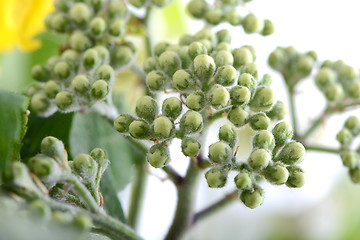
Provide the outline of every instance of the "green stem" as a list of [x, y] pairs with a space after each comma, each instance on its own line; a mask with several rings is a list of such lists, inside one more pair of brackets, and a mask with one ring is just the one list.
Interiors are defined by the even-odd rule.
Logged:
[[294, 134], [294, 138], [297, 138], [298, 133], [297, 130], [297, 126], [296, 109], [295, 100], [294, 91], [294, 87], [290, 86], [287, 86], [289, 102], [290, 104], [290, 109], [292, 125]]
[[150, 6], [149, 5], [146, 9], [146, 14], [143, 21], [146, 27], [147, 31], [145, 39], [146, 48], [148, 56], [153, 56], [152, 49], [152, 37], [151, 39], [152, 33], [151, 35], [152, 30], [151, 28], [150, 21], [152, 13], [152, 7]]
[[176, 173], [176, 170], [169, 166], [166, 166], [162, 168], [163, 171], [167, 173], [169, 179], [177, 186], [183, 183], [184, 179], [177, 171]]
[[171, 226], [164, 240], [173, 240], [180, 239], [185, 232], [191, 224], [195, 199], [196, 188], [197, 184], [197, 179], [201, 171], [196, 165], [194, 159], [190, 159], [190, 163], [183, 183], [177, 187], [178, 196], [176, 212]]
[[340, 150], [328, 147], [318, 146], [305, 145], [305, 149], [309, 151], [316, 151], [320, 152], [333, 153], [338, 154]]
[[330, 107], [327, 107], [325, 110], [312, 124], [299, 139], [300, 141], [304, 142], [306, 139], [308, 137], [320, 126], [324, 119], [325, 118], [333, 113], [333, 112]]

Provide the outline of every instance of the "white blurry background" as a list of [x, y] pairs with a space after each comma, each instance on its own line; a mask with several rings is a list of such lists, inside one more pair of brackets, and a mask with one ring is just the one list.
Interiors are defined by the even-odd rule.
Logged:
[[[224, 239], [279, 239], [282, 235], [284, 239], [340, 239], [355, 228], [357, 221], [350, 221], [355, 213], [359, 213], [358, 205], [360, 186], [351, 185], [346, 169], [342, 165], [339, 156], [331, 154], [308, 152], [306, 159], [301, 165], [307, 174], [307, 183], [302, 189], [290, 189], [284, 186], [273, 186], [265, 182], [261, 185], [265, 190], [265, 199], [263, 205], [254, 210], [248, 209], [238, 201], [195, 226], [185, 237], [185, 239], [213, 240]], [[232, 27], [226, 23], [220, 26], [229, 28], [233, 35], [232, 46], [253, 45], [257, 51], [257, 58], [260, 74], [270, 73], [273, 78], [273, 88], [281, 101], [288, 102], [281, 76], [270, 69], [267, 63], [267, 56], [278, 46], [294, 46], [300, 52], [315, 50], [318, 55], [319, 64], [326, 59], [335, 60], [341, 59], [350, 65], [360, 69], [360, 36], [359, 32], [360, 14], [360, 1], [352, 0], [256, 0], [238, 9], [242, 15], [252, 12], [261, 19], [270, 19], [275, 25], [276, 31], [272, 36], [264, 37], [257, 34], [249, 35], [244, 33], [241, 27]], [[161, 181], [162, 173], [151, 168], [152, 175], [148, 179], [143, 215], [140, 227], [140, 234], [150, 240], [161, 239], [170, 225], [176, 205], [176, 191], [170, 181]], [[305, 130], [313, 120], [322, 112], [325, 103], [324, 99], [313, 83], [313, 77], [302, 81], [297, 87], [296, 101], [298, 108], [297, 116], [301, 131]], [[313, 144], [338, 148], [335, 136], [342, 126], [347, 116], [354, 114], [360, 117], [359, 112], [354, 111], [343, 115], [330, 117], [326, 122], [311, 138]], [[209, 189], [202, 175], [196, 205], [196, 210], [201, 210], [222, 197], [234, 188], [231, 174], [225, 189]], [[180, 141], [176, 140], [171, 144], [172, 166], [184, 175], [188, 161], [180, 152]], [[153, 23], [156, 33], [155, 41], [169, 40], [162, 30], [163, 23], [157, 12]], [[192, 21], [187, 17], [187, 25], [191, 34], [202, 28], [202, 21]], [[216, 134], [222, 122], [220, 121], [215, 124], [207, 138], [207, 145], [216, 141]], [[120, 194], [123, 201], [127, 199], [130, 193], [130, 185]], [[250, 145], [250, 139], [242, 139], [241, 147], [245, 148]], [[177, 38], [171, 39], [175, 43]], [[185, 6], [185, 0], [181, 5]]]

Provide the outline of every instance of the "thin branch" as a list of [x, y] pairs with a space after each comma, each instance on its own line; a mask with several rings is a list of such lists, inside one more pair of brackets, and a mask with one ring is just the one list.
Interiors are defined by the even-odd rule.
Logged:
[[169, 166], [166, 166], [162, 168], [163, 171], [167, 173], [169, 179], [177, 186], [183, 183], [184, 181], [184, 177], [181, 176], [176, 170]]
[[338, 149], [328, 147], [318, 146], [305, 145], [305, 149], [309, 151], [314, 151], [330, 153], [339, 154], [340, 150]]

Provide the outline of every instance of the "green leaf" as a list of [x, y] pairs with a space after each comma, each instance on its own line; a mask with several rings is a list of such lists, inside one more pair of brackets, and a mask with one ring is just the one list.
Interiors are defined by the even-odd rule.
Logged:
[[20, 160], [20, 155], [21, 141], [26, 131], [27, 116], [27, 109], [29, 102], [28, 98], [21, 95], [9, 92], [1, 91], [0, 89], [0, 181], [4, 175], [6, 177], [9, 166], [11, 162]]

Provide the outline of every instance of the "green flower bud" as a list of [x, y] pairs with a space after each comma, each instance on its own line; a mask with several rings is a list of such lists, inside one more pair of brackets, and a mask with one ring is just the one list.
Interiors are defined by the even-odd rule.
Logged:
[[190, 68], [192, 61], [191, 57], [189, 55], [189, 46], [181, 46], [178, 52], [181, 62], [182, 66], [183, 69], [187, 69]]
[[31, 85], [26, 92], [26, 95], [29, 97], [33, 97], [36, 93], [41, 92], [42, 88], [43, 88], [42, 85], [37, 82], [36, 82], [32, 84]]
[[293, 131], [291, 125], [288, 123], [284, 121], [276, 124], [273, 129], [272, 132], [275, 139], [276, 145], [283, 145], [287, 142], [290, 141], [293, 135]]
[[326, 87], [325, 92], [325, 96], [328, 101], [332, 102], [336, 102], [342, 100], [344, 96], [344, 91], [343, 87], [339, 84], [337, 83], [333, 83], [335, 84], [330, 84]]
[[211, 30], [212, 29], [206, 28], [203, 29], [197, 32], [194, 36], [194, 40], [199, 41], [205, 39], [209, 41], [210, 43], [215, 44], [216, 40], [216, 36], [215, 35]]
[[155, 137], [160, 140], [169, 138], [173, 136], [175, 131], [175, 127], [174, 124], [168, 117], [164, 116], [160, 116], [155, 119], [152, 126], [152, 132], [153, 132]]
[[230, 98], [230, 94], [228, 90], [224, 87], [218, 84], [215, 84], [211, 89], [208, 94], [208, 97], [209, 101], [214, 108], [221, 108], [227, 106], [229, 102]]
[[237, 69], [249, 63], [253, 62], [254, 59], [252, 54], [250, 50], [248, 48], [244, 47], [240, 48], [237, 48], [233, 50], [234, 63], [233, 66]]
[[162, 114], [174, 120], [175, 119], [181, 114], [182, 110], [182, 103], [178, 98], [174, 97], [170, 97], [170, 98], [165, 99], [162, 105]]
[[32, 69], [32, 77], [36, 80], [41, 82], [45, 82], [49, 80], [51, 78], [51, 74], [47, 67], [43, 65], [35, 65]]
[[328, 86], [336, 81], [336, 77], [335, 73], [332, 69], [325, 67], [320, 69], [319, 69], [318, 73], [315, 76], [315, 82], [318, 88], [323, 91], [325, 90], [327, 86]]
[[354, 68], [350, 66], [346, 65], [342, 65], [338, 73], [338, 77], [341, 82], [349, 82], [354, 81], [357, 77], [358, 79], [358, 71]]
[[79, 26], [83, 26], [87, 24], [90, 20], [92, 16], [92, 12], [88, 5], [83, 3], [75, 3], [70, 10], [69, 14], [72, 21], [75, 25]]
[[150, 131], [148, 123], [146, 121], [140, 119], [140, 120], [133, 120], [129, 126], [129, 132], [132, 137], [138, 139], [145, 139], [149, 137]]
[[302, 187], [305, 183], [306, 179], [306, 176], [303, 170], [300, 168], [296, 166], [289, 166], [288, 168], [289, 174], [288, 181], [287, 179], [286, 185], [291, 188], [298, 188]]
[[115, 19], [117, 20], [112, 21], [109, 26], [109, 32], [112, 36], [116, 37], [120, 37], [123, 36], [126, 31], [126, 26], [127, 28], [125, 21], [121, 19]]
[[66, 12], [69, 10], [71, 2], [68, 0], [54, 0], [54, 5], [56, 9], [57, 10], [61, 11]]
[[70, 44], [71, 48], [79, 52], [80, 52], [84, 51], [92, 46], [92, 43], [90, 39], [85, 33], [78, 31], [72, 34], [70, 38]]
[[208, 9], [208, 4], [206, 1], [202, 0], [191, 0], [188, 4], [187, 9], [192, 16], [196, 18], [203, 18], [205, 15]]
[[343, 146], [345, 146], [349, 145], [352, 141], [353, 137], [351, 131], [349, 129], [345, 128], [343, 128], [336, 136], [337, 141]]
[[216, 50], [219, 51], [223, 50], [231, 52], [232, 50], [230, 44], [226, 42], [222, 42], [220, 43], [216, 46]]
[[265, 171], [265, 176], [268, 181], [273, 184], [277, 185], [281, 185], [286, 183], [289, 177], [289, 172], [287, 168], [282, 164], [281, 163], [277, 163], [273, 165], [266, 168]]
[[80, 230], [86, 232], [90, 230], [94, 224], [93, 223], [91, 218], [87, 214], [83, 214], [81, 213], [77, 215], [76, 215], [73, 220], [73, 225]]
[[186, 106], [190, 109], [195, 111], [199, 111], [203, 109], [205, 105], [206, 101], [205, 100], [205, 96], [203, 92], [199, 91], [196, 91], [189, 94], [186, 99]]
[[267, 74], [265, 74], [264, 76], [263, 74], [263, 79], [260, 81], [258, 85], [262, 86], [266, 86], [269, 87], [272, 83], [272, 79], [271, 75]]
[[253, 209], [261, 205], [263, 201], [263, 190], [259, 187], [254, 187], [254, 188], [247, 190], [242, 191], [240, 195], [240, 199], [244, 204], [247, 207], [251, 209]]
[[315, 63], [314, 59], [310, 56], [306, 55], [304, 55], [300, 57], [296, 63], [296, 69], [298, 73], [302, 76], [307, 76], [310, 74]]
[[61, 80], [66, 79], [70, 76], [71, 72], [71, 68], [69, 64], [66, 62], [63, 61], [56, 63], [54, 67], [54, 74], [57, 78]]
[[82, 58], [83, 66], [84, 66], [86, 70], [90, 70], [94, 68], [99, 62], [99, 58], [98, 53], [95, 49], [89, 49], [85, 51], [83, 56]]
[[106, 81], [102, 80], [96, 80], [92, 85], [90, 90], [90, 94], [93, 99], [98, 100], [105, 98], [108, 95], [109, 91], [109, 87]]
[[192, 60], [193, 59], [200, 55], [206, 55], [208, 53], [207, 49], [205, 45], [198, 41], [194, 42], [192, 42], [189, 46], [188, 53]]
[[161, 168], [165, 166], [169, 163], [170, 159], [170, 156], [168, 148], [163, 144], [154, 144], [149, 150], [146, 157], [148, 162], [150, 163], [150, 165], [156, 168]]
[[260, 111], [267, 111], [271, 109], [276, 102], [276, 97], [272, 89], [268, 87], [262, 86], [260, 87], [258, 87], [255, 91], [254, 96], [250, 102], [249, 105], [251, 109], [251, 110], [259, 112]]
[[192, 138], [186, 138], [182, 140], [181, 147], [182, 151], [185, 156], [191, 157], [195, 157], [199, 155], [201, 147], [201, 145], [196, 139]]
[[161, 43], [157, 43], [154, 47], [154, 52], [155, 56], [159, 57], [160, 55], [166, 51], [166, 50], [170, 45], [169, 43], [165, 42], [159, 42]]
[[31, 98], [31, 100], [30, 105], [33, 110], [35, 110], [35, 112], [42, 113], [46, 112], [49, 108], [50, 104], [49, 100], [45, 92], [41, 91], [39, 92], [34, 94]]
[[16, 187], [14, 190], [21, 193], [25, 193], [27, 197], [34, 197], [38, 198], [43, 195], [34, 183], [30, 175], [29, 171], [27, 167], [24, 163], [17, 161], [16, 162], [12, 162], [9, 169], [9, 180], [10, 180], [9, 184], [10, 184]]
[[212, 188], [221, 188], [224, 186], [225, 186], [227, 179], [227, 173], [223, 170], [219, 168], [213, 167], [215, 168], [212, 168], [204, 174], [209, 187]]
[[270, 131], [264, 130], [259, 130], [255, 135], [253, 139], [253, 147], [256, 148], [260, 148], [270, 150], [274, 149], [275, 141], [274, 137]]
[[293, 165], [298, 164], [303, 160], [305, 156], [305, 152], [306, 152], [304, 147], [301, 143], [297, 142], [287, 142], [276, 158], [277, 161], [280, 161], [287, 165]]
[[105, 20], [101, 17], [96, 17], [92, 19], [89, 25], [89, 29], [91, 34], [95, 37], [102, 37], [105, 32], [107, 26]]
[[99, 165], [98, 174], [99, 177], [97, 181], [100, 181], [100, 179], [103, 174], [108, 166], [110, 161], [109, 160], [104, 150], [100, 148], [95, 148], [91, 151], [90, 155], [98, 164]]
[[151, 3], [158, 7], [164, 7], [170, 3], [170, 0], [151, 0]]
[[108, 12], [111, 18], [126, 18], [129, 12], [125, 2], [123, 1], [113, 1], [112, 3], [111, 1], [108, 10]]
[[242, 22], [243, 27], [245, 32], [248, 33], [259, 33], [263, 30], [264, 24], [253, 14], [251, 13], [246, 16], [245, 17]]
[[107, 82], [108, 83], [110, 83], [114, 77], [115, 73], [114, 74], [114, 69], [109, 65], [103, 65], [99, 67], [98, 67], [95, 72], [95, 79], [101, 79]]
[[189, 110], [181, 117], [180, 122], [180, 130], [185, 134], [190, 134], [195, 133], [201, 130], [203, 125], [203, 119], [201, 114], [195, 111]]
[[131, 48], [127, 46], [118, 46], [120, 47], [115, 47], [113, 51], [112, 50], [111, 61], [112, 65], [116, 68], [121, 68], [129, 64], [132, 60], [134, 56], [134, 54]]
[[350, 83], [347, 89], [347, 93], [350, 98], [355, 99], [360, 99], [360, 83], [359, 81], [355, 81]]
[[231, 25], [236, 26], [240, 25], [242, 21], [242, 17], [239, 15], [238, 11], [235, 9], [225, 13], [225, 17], [226, 21], [230, 23]]
[[100, 59], [103, 65], [104, 64], [105, 64], [109, 62], [110, 58], [110, 53], [108, 49], [105, 46], [99, 45], [95, 46], [94, 48], [97, 52]]
[[49, 20], [49, 27], [53, 30], [59, 33], [64, 33], [68, 31], [70, 27], [70, 21], [67, 15], [61, 12], [55, 12], [52, 14], [48, 16], [51, 16]]
[[232, 123], [237, 127], [241, 127], [245, 125], [248, 122], [249, 118], [249, 112], [247, 109], [240, 107], [233, 107], [228, 114], [228, 118], [231, 123]]
[[271, 119], [264, 113], [259, 113], [254, 115], [250, 118], [249, 123], [250, 125], [253, 130], [266, 130], [270, 124], [271, 123]]
[[267, 116], [273, 120], [273, 121], [277, 120], [281, 120], [285, 118], [286, 117], [288, 113], [288, 109], [286, 105], [281, 101], [277, 101], [276, 103], [270, 111], [266, 112]]
[[223, 165], [229, 163], [230, 160], [232, 156], [232, 151], [229, 145], [226, 143], [222, 141], [220, 141], [215, 143], [214, 143], [209, 146], [209, 153], [208, 155], [209, 161], [213, 162], [214, 164], [218, 164]]
[[228, 51], [224, 50], [222, 50], [215, 52], [213, 55], [216, 66], [220, 67], [222, 66], [229, 65], [233, 65], [234, 59], [232, 54]]
[[213, 8], [215, 9], [210, 9], [207, 11], [206, 12], [205, 16], [205, 20], [209, 23], [213, 25], [218, 25], [222, 20], [223, 16], [223, 12], [222, 10], [218, 8]]
[[230, 44], [231, 42], [232, 36], [229, 30], [225, 29], [224, 29], [222, 30], [221, 30], [216, 33], [218, 41], [218, 43], [225, 42]]
[[247, 88], [251, 91], [254, 90], [254, 89], [256, 85], [256, 81], [254, 77], [251, 74], [247, 73], [241, 73], [238, 79], [238, 85], [243, 86]]
[[348, 129], [352, 134], [352, 135], [357, 136], [360, 132], [360, 119], [358, 117], [354, 116], [350, 116], [346, 121], [344, 127]]
[[341, 158], [344, 166], [345, 166], [351, 169], [356, 167], [358, 162], [359, 162], [360, 157], [358, 153], [354, 151], [350, 150], [346, 150], [341, 153]]
[[158, 91], [165, 88], [165, 85], [167, 81], [167, 78], [163, 72], [159, 71], [150, 71], [152, 72], [148, 73], [145, 80], [147, 85], [151, 91]]
[[173, 83], [178, 90], [183, 91], [189, 89], [193, 87], [195, 83], [195, 81], [190, 71], [185, 70], [181, 69], [181, 70], [176, 71], [172, 77]]
[[117, 117], [114, 121], [114, 127], [118, 132], [123, 133], [127, 133], [129, 131], [129, 127], [130, 125], [135, 119], [134, 117], [128, 114], [121, 114], [121, 115]]
[[299, 52], [294, 48], [296, 47], [290, 46], [282, 49], [286, 52], [285, 53], [290, 61], [294, 61], [300, 57], [300, 56]]
[[[212, 52], [213, 48], [213, 46], [211, 42], [207, 39], [202, 39], [198, 41], [200, 43], [205, 46], [205, 47], [207, 51], [207, 53], [208, 53]], [[201, 55], [200, 53], [199, 55]], [[206, 55], [205, 53], [204, 55]]]
[[194, 72], [194, 75], [200, 79], [202, 81], [207, 81], [211, 78], [215, 71], [216, 67], [215, 63], [213, 58], [207, 55], [198, 55], [194, 60], [192, 64], [192, 68]]
[[287, 57], [285, 52], [284, 49], [280, 48], [277, 48], [270, 54], [268, 59], [268, 63], [274, 70], [281, 71], [284, 69], [287, 61]]
[[165, 73], [171, 77], [172, 77], [175, 72], [179, 69], [181, 68], [181, 61], [179, 57], [176, 52], [170, 51], [165, 51], [160, 55], [159, 60], [160, 67], [164, 70]]
[[190, 45], [194, 40], [193, 36], [189, 34], [183, 34], [179, 39], [179, 45], [182, 46], [186, 45]]
[[86, 154], [78, 154], [75, 158], [73, 162], [73, 169], [76, 173], [80, 175], [85, 183], [90, 183], [94, 182], [97, 174], [98, 169], [98, 165], [95, 161], [90, 155]]
[[53, 213], [52, 211], [51, 221], [54, 223], [58, 224], [67, 225], [71, 223], [73, 219], [72, 215], [70, 213], [66, 212], [58, 211], [54, 211]]
[[251, 93], [249, 89], [247, 87], [241, 86], [235, 86], [230, 90], [230, 94], [231, 104], [236, 106], [240, 106], [245, 105], [249, 102], [251, 97]]
[[28, 162], [28, 166], [31, 172], [41, 179], [45, 179], [52, 175], [58, 175], [59, 173], [59, 167], [53, 158], [46, 156], [42, 154], [37, 154], [37, 155], [31, 158]]
[[68, 49], [61, 54], [61, 59], [67, 62], [73, 69], [77, 69], [79, 62], [79, 54], [75, 51], [71, 49]]
[[158, 59], [154, 57], [150, 57], [145, 60], [144, 65], [143, 67], [145, 72], [148, 73], [152, 71], [154, 71], [158, 70], [159, 64]]
[[357, 167], [350, 169], [349, 170], [349, 174], [352, 182], [356, 184], [360, 183], [360, 169], [358, 165]]
[[256, 64], [251, 62], [252, 63], [248, 63], [242, 67], [240, 72], [241, 74], [245, 73], [249, 73], [250, 74], [256, 78], [258, 78], [258, 69]]
[[78, 75], [72, 80], [71, 84], [72, 90], [73, 88], [75, 92], [81, 95], [84, 95], [89, 91], [90, 87], [90, 82], [88, 78], [84, 75]]
[[248, 190], [252, 188], [253, 183], [253, 179], [250, 173], [249, 173], [245, 171], [241, 171], [235, 176], [234, 181], [236, 185], [237, 189], [242, 190]]
[[272, 158], [270, 153], [267, 150], [263, 149], [254, 149], [250, 155], [248, 161], [251, 168], [255, 170], [262, 170], [266, 168], [270, 163]]
[[308, 56], [310, 56], [315, 62], [317, 59], [317, 55], [315, 51], [309, 51], [304, 54]]
[[61, 91], [62, 87], [61, 84], [54, 80], [51, 80], [47, 82], [44, 87], [44, 90], [48, 98], [52, 99], [55, 98], [56, 94]]
[[86, 3], [90, 5], [94, 10], [96, 12], [98, 12], [102, 7], [103, 9], [104, 4], [105, 3], [101, 0], [86, 0]]
[[152, 121], [153, 121], [155, 117], [158, 113], [158, 109], [157, 104], [155, 100], [149, 96], [143, 96], [138, 99], [136, 103], [136, 107], [135, 111], [137, 115], [137, 116], [151, 122]]
[[49, 136], [44, 138], [41, 142], [41, 153], [42, 153], [56, 160], [58, 164], [64, 168], [64, 169], [68, 169], [68, 157], [63, 142], [56, 138], [51, 136]]
[[328, 68], [332, 69], [334, 64], [333, 62], [329, 60], [325, 60], [321, 65], [320, 68]]
[[237, 133], [235, 129], [230, 125], [228, 124], [226, 124], [221, 127], [220, 126], [219, 133], [219, 138], [220, 140], [225, 142], [229, 144], [230, 147], [234, 147], [237, 141]]
[[74, 102], [74, 96], [71, 92], [67, 90], [63, 90], [58, 93], [55, 98], [55, 102], [57, 106], [59, 109], [64, 111], [68, 109]]
[[38, 199], [33, 201], [29, 204], [28, 208], [31, 214], [31, 216], [35, 217], [37, 219], [49, 219], [51, 215], [51, 208], [42, 200]]
[[263, 36], [267, 36], [273, 34], [275, 31], [275, 27], [273, 23], [269, 20], [264, 20], [264, 26], [261, 33]]

